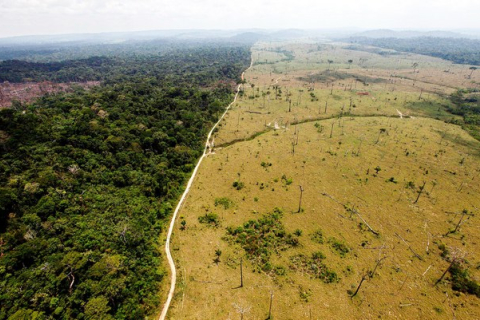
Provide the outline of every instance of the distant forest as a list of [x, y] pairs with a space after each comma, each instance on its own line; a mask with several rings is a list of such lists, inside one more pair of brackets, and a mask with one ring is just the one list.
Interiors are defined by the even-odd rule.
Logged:
[[480, 65], [480, 40], [449, 38], [423, 37], [400, 39], [402, 38], [379, 38], [353, 37], [348, 39], [348, 43], [366, 45], [399, 51], [427, 55], [440, 58], [451, 61], [458, 64]]
[[[6, 60], [0, 63], [0, 82], [6, 81], [13, 82], [37, 82], [41, 81], [68, 82], [101, 81], [107, 83], [115, 83], [133, 78], [149, 77], [162, 84], [175, 82], [180, 77], [196, 76], [191, 80], [200, 85], [206, 85], [222, 77], [233, 78], [238, 77], [236, 63], [234, 59], [239, 54], [244, 52], [243, 48], [235, 45], [204, 45], [188, 48], [188, 54], [185, 48], [173, 48], [153, 54], [149, 49], [145, 54], [121, 53], [117, 56], [97, 56], [97, 50], [90, 53], [95, 55], [87, 58], [74, 59], [46, 62], [38, 62], [26, 60]], [[225, 61], [212, 60], [212, 57], [223, 53]], [[61, 56], [70, 56], [70, 49], [63, 52]], [[227, 52], [218, 52], [225, 49]]]
[[168, 51], [159, 47], [156, 54], [149, 51], [123, 54], [44, 62], [9, 60], [0, 63], [0, 81], [75, 81], [100, 80], [103, 84], [88, 90], [78, 88], [73, 92], [45, 96], [30, 104], [15, 104], [13, 108], [0, 110], [0, 319], [142, 319], [156, 311], [159, 305], [160, 285], [165, 273], [162, 265], [160, 234], [166, 227], [165, 219], [171, 212], [202, 150], [208, 130], [232, 99], [235, 85], [250, 62], [250, 47], [223, 44], [197, 45], [187, 44]]

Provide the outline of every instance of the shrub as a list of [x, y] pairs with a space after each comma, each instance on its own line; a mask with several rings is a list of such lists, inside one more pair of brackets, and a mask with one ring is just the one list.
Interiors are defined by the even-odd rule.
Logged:
[[324, 254], [320, 252], [315, 252], [309, 257], [302, 254], [296, 255], [290, 258], [291, 264], [290, 268], [293, 270], [308, 274], [316, 278], [321, 280], [325, 283], [329, 283], [338, 282], [339, 279], [336, 273], [328, 268], [323, 262], [325, 258]]
[[206, 214], [198, 217], [198, 221], [203, 224], [206, 224], [211, 226], [218, 227], [220, 224], [218, 215], [214, 213], [208, 213]]
[[312, 233], [310, 237], [312, 241], [317, 242], [315, 243], [323, 244], [324, 242], [323, 233], [321, 229], [317, 230], [313, 233]]
[[221, 197], [223, 198], [216, 198], [215, 201], [215, 206], [222, 206], [225, 208], [223, 209], [228, 209], [235, 203], [232, 200], [226, 197]]
[[239, 181], [235, 181], [233, 184], [233, 187], [237, 189], [238, 190], [240, 190], [244, 188], [244, 183]]
[[328, 239], [328, 241], [331, 247], [342, 257], [343, 257], [348, 253], [350, 252], [350, 248], [342, 242], [333, 237]]

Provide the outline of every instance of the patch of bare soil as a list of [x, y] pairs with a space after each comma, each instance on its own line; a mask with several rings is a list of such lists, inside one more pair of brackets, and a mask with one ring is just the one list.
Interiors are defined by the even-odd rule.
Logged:
[[19, 101], [22, 103], [31, 102], [37, 98], [46, 94], [48, 94], [71, 91], [73, 86], [79, 86], [83, 88], [90, 88], [98, 85], [101, 83], [97, 81], [80, 82], [60, 83], [49, 82], [47, 81], [41, 82], [13, 83], [7, 82], [0, 83], [0, 108], [10, 107], [13, 101]]

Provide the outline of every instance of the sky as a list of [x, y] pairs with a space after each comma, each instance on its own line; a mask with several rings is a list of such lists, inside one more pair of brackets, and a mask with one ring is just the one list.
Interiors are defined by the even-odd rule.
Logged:
[[25, 35], [85, 33], [176, 29], [243, 29], [250, 28], [283, 29], [293, 28], [306, 29], [331, 29], [344, 28], [377, 29], [381, 28], [415, 30], [437, 30], [480, 29], [480, 0], [326, 0], [243, 0], [239, 1], [229, 0], [0, 0], [0, 38]]

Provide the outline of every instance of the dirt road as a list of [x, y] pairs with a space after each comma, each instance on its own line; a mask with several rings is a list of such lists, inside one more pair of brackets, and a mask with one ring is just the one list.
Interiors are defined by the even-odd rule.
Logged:
[[[176, 269], [170, 250], [170, 246], [171, 236], [173, 231], [176, 218], [179, 211], [185, 199], [189, 192], [198, 170], [201, 164], [203, 159], [210, 153], [210, 143], [212, 136], [214, 130], [223, 119], [231, 107], [236, 101], [241, 87], [241, 83], [237, 88], [235, 96], [233, 101], [226, 109], [216, 124], [212, 128], [208, 135], [205, 145], [204, 151], [195, 168], [189, 180], [185, 190], [181, 197], [173, 214], [168, 231], [167, 236], [165, 247], [167, 258], [171, 272], [171, 285], [168, 296], [161, 313], [159, 320], [165, 320], [175, 289], [176, 281]], [[244, 71], [241, 76], [242, 81], [244, 78]], [[252, 62], [250, 67], [252, 66]]]

